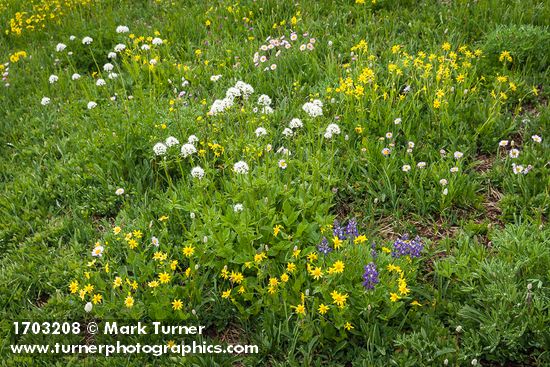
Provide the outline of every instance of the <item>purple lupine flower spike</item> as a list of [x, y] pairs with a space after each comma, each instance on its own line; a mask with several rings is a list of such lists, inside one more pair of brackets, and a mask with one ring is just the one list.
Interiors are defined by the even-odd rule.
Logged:
[[363, 280], [364, 280], [362, 284], [367, 289], [374, 289], [375, 285], [379, 283], [379, 274], [377, 270], [376, 265], [372, 262], [367, 265], [364, 268]]
[[328, 241], [326, 237], [323, 237], [322, 241], [321, 242], [318, 246], [317, 249], [318, 247], [319, 252], [323, 253], [325, 256], [333, 250], [329, 245]]

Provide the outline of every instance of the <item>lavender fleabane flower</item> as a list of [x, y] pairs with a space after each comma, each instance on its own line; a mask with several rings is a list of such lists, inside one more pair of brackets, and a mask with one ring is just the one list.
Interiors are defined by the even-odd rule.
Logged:
[[363, 286], [367, 289], [374, 289], [375, 285], [379, 283], [379, 274], [377, 270], [376, 265], [372, 262], [370, 263], [364, 267], [364, 273], [362, 277], [364, 281], [362, 282]]
[[418, 236], [411, 240], [409, 240], [409, 236], [406, 234], [399, 238], [393, 243], [392, 257], [397, 258], [404, 256], [408, 256], [411, 258], [420, 257], [421, 253], [423, 249], [424, 245], [421, 240]]

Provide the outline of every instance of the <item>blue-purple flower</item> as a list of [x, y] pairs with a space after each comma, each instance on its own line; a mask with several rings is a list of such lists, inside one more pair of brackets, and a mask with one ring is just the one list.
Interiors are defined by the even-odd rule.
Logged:
[[355, 219], [356, 218], [352, 218], [348, 223], [345, 229], [345, 234], [352, 240], [358, 236], [359, 234], [358, 228], [357, 227], [357, 223]]
[[345, 240], [346, 238], [346, 234], [345, 227], [341, 226], [339, 221], [338, 220], [334, 220], [333, 227], [333, 236], [337, 237], [341, 240]]
[[325, 256], [333, 250], [328, 243], [328, 241], [326, 237], [323, 237], [322, 241], [321, 242], [317, 247], [319, 252], [324, 254]]
[[411, 258], [420, 257], [422, 251], [424, 247], [424, 245], [421, 240], [417, 235], [414, 239], [410, 240], [408, 235], [406, 234], [399, 238], [393, 243], [392, 257], [397, 258], [404, 256], [408, 256]]
[[379, 274], [377, 270], [376, 265], [372, 262], [365, 266], [364, 267], [364, 273], [362, 277], [364, 281], [362, 282], [363, 286], [367, 289], [374, 289], [375, 285], [379, 283]]

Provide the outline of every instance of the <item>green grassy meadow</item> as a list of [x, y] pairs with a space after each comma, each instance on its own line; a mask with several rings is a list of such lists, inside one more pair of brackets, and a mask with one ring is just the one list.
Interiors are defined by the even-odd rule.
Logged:
[[[0, 366], [550, 366], [550, 159], [549, 128], [550, 4], [541, 0], [212, 1], [0, 0], [0, 347]], [[111, 321], [205, 326], [204, 335], [184, 338], [186, 342], [256, 345], [259, 353], [167, 355], [17, 354], [10, 349], [13, 344], [108, 344], [118, 341], [172, 346], [181, 342], [180, 335], [108, 336], [83, 331], [72, 335], [16, 334], [14, 321], [100, 323]]]

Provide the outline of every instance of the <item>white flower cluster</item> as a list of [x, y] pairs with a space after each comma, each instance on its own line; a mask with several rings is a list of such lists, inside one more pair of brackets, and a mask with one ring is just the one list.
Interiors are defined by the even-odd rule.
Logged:
[[263, 94], [261, 95], [260, 95], [258, 99], [257, 104], [264, 106], [270, 106], [272, 102], [271, 98], [267, 95]]
[[56, 52], [62, 52], [67, 47], [66, 45], [62, 43], [58, 43], [56, 46]]
[[122, 25], [118, 25], [116, 29], [116, 33], [128, 33], [129, 31], [129, 27]]
[[258, 127], [255, 131], [256, 136], [258, 137], [267, 135], [267, 133], [266, 129], [262, 127]]
[[302, 108], [309, 116], [314, 117], [322, 116], [323, 115], [323, 111], [322, 110], [323, 104], [320, 100], [316, 99], [311, 102], [308, 102], [303, 105]]
[[226, 97], [222, 99], [215, 100], [210, 108], [209, 115], [215, 115], [222, 112], [234, 105], [234, 101], [237, 97], [241, 97], [246, 100], [254, 91], [253, 87], [249, 84], [245, 83], [239, 80], [234, 86], [229, 88], [226, 92]]
[[156, 143], [153, 147], [153, 150], [156, 156], [161, 156], [165, 155], [167, 150], [167, 146], [163, 143], [159, 142], [160, 143]]
[[205, 170], [198, 166], [192, 169], [191, 172], [192, 177], [199, 179], [199, 180], [203, 178], [205, 174]]
[[273, 113], [273, 108], [271, 107], [272, 99], [267, 95], [264, 94], [260, 95], [257, 101], [257, 104], [262, 107], [259, 110], [256, 106], [253, 110], [254, 114], [255, 113], [259, 112], [263, 114], [269, 114]]
[[298, 129], [303, 127], [303, 124], [301, 120], [297, 118], [293, 118], [290, 122], [289, 125], [290, 128], [294, 129]]
[[247, 163], [243, 161], [239, 161], [235, 163], [233, 169], [236, 173], [241, 174], [247, 174], [249, 171], [249, 167]]
[[339, 135], [341, 132], [340, 128], [337, 124], [331, 123], [333, 124], [329, 124], [326, 129], [324, 135], [325, 139], [330, 139], [334, 136], [332, 135]]
[[197, 151], [196, 147], [193, 144], [189, 143], [185, 143], [187, 144], [183, 144], [181, 148], [181, 155], [185, 158], [197, 152]]
[[[164, 156], [167, 152], [168, 148], [174, 147], [180, 145], [180, 141], [174, 136], [169, 136], [164, 142], [160, 142], [156, 143], [153, 147], [153, 151], [156, 156]], [[197, 152], [197, 148], [193, 145], [199, 141], [198, 137], [195, 135], [190, 135], [188, 139], [188, 143], [182, 145], [180, 150], [181, 154], [184, 158], [189, 156]], [[197, 175], [193, 177], [198, 177]]]
[[172, 136], [169, 136], [165, 141], [165, 145], [168, 147], [176, 146], [180, 144], [178, 139]]

